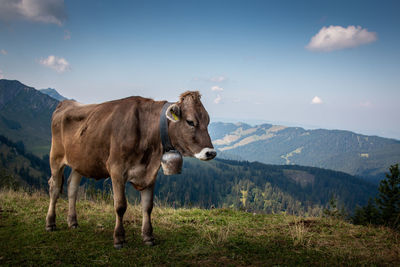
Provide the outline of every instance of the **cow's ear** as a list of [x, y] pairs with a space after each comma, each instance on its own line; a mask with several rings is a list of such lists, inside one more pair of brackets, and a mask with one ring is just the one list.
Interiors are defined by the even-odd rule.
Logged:
[[180, 107], [176, 104], [172, 104], [171, 107], [170, 105], [166, 111], [166, 116], [170, 121], [177, 122], [181, 119], [181, 112]]

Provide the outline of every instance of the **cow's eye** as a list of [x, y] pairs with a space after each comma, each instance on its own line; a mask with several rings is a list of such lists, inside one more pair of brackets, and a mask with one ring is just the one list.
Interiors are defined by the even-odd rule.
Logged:
[[194, 122], [190, 120], [186, 120], [187, 124], [192, 127], [194, 127]]

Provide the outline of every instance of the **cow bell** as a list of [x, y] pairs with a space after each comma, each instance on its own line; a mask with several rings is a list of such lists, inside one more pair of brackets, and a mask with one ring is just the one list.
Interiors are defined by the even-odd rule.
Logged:
[[183, 161], [182, 156], [179, 151], [174, 150], [170, 150], [170, 151], [164, 153], [161, 159], [161, 163], [164, 175], [169, 175], [180, 174], [181, 172]]

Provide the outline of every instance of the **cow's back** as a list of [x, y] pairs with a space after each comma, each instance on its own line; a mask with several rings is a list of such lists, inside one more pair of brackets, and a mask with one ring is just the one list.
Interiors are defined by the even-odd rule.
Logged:
[[121, 136], [121, 131], [125, 132], [136, 133], [139, 122], [135, 121], [135, 110], [137, 111], [143, 99], [138, 97], [131, 97], [129, 98], [97, 104], [83, 105], [75, 101], [67, 100], [60, 103], [53, 114], [52, 121], [52, 147], [51, 156], [57, 158], [62, 158], [63, 163], [73, 168], [83, 175], [88, 177], [97, 178], [104, 178], [109, 176], [106, 164], [110, 154], [110, 150], [114, 139], [124, 140], [124, 136]]

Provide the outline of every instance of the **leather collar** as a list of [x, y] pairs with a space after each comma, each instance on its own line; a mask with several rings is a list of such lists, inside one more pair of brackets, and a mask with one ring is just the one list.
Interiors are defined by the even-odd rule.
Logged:
[[159, 123], [160, 129], [161, 143], [162, 141], [163, 151], [164, 153], [173, 150], [175, 150], [171, 143], [168, 132], [168, 120], [166, 116], [166, 112], [169, 106], [173, 104], [174, 103], [166, 102], [163, 107], [160, 115], [160, 119]]

